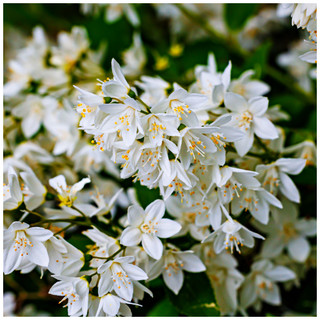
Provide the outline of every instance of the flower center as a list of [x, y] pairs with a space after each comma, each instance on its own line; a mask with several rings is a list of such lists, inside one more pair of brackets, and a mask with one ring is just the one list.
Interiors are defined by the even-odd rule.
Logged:
[[158, 222], [155, 222], [151, 220], [148, 220], [150, 221], [143, 223], [145, 224], [142, 224], [140, 228], [142, 232], [146, 233], [147, 234], [151, 234], [155, 235], [158, 232], [156, 228], [157, 228]]
[[236, 121], [237, 120], [239, 121], [239, 125], [237, 125], [241, 128], [242, 127], [247, 131], [250, 127], [251, 121], [252, 123], [253, 118], [252, 114], [248, 111], [245, 111], [245, 112], [241, 114], [241, 116], [236, 117]]

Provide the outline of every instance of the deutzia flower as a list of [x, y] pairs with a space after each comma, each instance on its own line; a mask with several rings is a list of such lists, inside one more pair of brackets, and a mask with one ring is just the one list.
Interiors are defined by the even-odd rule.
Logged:
[[56, 275], [71, 276], [77, 276], [80, 270], [84, 264], [84, 256], [82, 252], [61, 237], [62, 236], [56, 235], [58, 236], [53, 236], [44, 243], [48, 253], [49, 259], [48, 270]]
[[251, 80], [251, 77], [256, 73], [252, 70], [247, 70], [240, 75], [239, 79], [236, 80], [232, 80], [229, 87], [229, 91], [232, 92], [239, 94], [245, 98], [248, 99], [259, 96], [263, 96], [264, 95], [270, 91], [270, 86], [263, 82], [258, 80]]
[[134, 262], [135, 258], [131, 256], [127, 256], [125, 257], [119, 257], [111, 261], [105, 263], [98, 268], [98, 274], [102, 274], [98, 284], [98, 292], [100, 297], [113, 290], [122, 298], [129, 301], [132, 300], [133, 294], [133, 280], [146, 280], [148, 277], [144, 271], [131, 263]]
[[23, 201], [23, 195], [20, 186], [19, 182], [18, 177], [14, 169], [10, 166], [8, 169], [8, 184], [4, 184], [3, 187], [3, 206], [4, 210], [13, 210], [19, 207], [20, 205]]
[[267, 226], [263, 226], [256, 223], [254, 224], [260, 231], [268, 234], [267, 238], [263, 244], [261, 254], [265, 258], [274, 258], [281, 254], [286, 247], [287, 250], [290, 257], [294, 260], [301, 263], [305, 262], [310, 253], [310, 245], [306, 238], [311, 237], [316, 235], [316, 220], [312, 218], [309, 219], [305, 218], [298, 219], [298, 210], [297, 205], [285, 199], [282, 200], [283, 205], [283, 209], [272, 209], [273, 213], [272, 218]]
[[12, 112], [16, 116], [22, 119], [21, 127], [24, 134], [26, 138], [30, 138], [39, 130], [41, 125], [46, 117], [51, 117], [51, 112], [57, 108], [58, 104], [57, 100], [51, 97], [47, 96], [43, 98], [37, 95], [30, 95], [25, 98], [23, 102], [15, 107]]
[[228, 250], [230, 248], [232, 254], [235, 246], [237, 252], [241, 253], [240, 247], [245, 246], [250, 248], [254, 246], [254, 238], [258, 238], [264, 240], [264, 237], [256, 233], [251, 231], [245, 227], [235, 220], [230, 220], [230, 219], [226, 221], [217, 229], [205, 239], [201, 242], [206, 242], [213, 241], [213, 245], [214, 249], [217, 254], [221, 253], [224, 249]]
[[152, 280], [156, 278], [161, 274], [167, 287], [177, 295], [182, 287], [184, 279], [184, 275], [183, 271], [193, 272], [196, 273], [205, 271], [206, 268], [202, 262], [191, 250], [182, 252], [174, 248], [165, 251], [162, 258], [151, 266], [149, 274], [149, 280]]
[[60, 175], [56, 177], [49, 180], [49, 183], [51, 187], [55, 189], [58, 193], [58, 197], [60, 201], [61, 201], [60, 206], [66, 206], [71, 207], [76, 198], [76, 193], [81, 190], [83, 189], [84, 185], [91, 182], [90, 178], [85, 178], [80, 181], [72, 186], [68, 186], [66, 183], [66, 178], [62, 175]]
[[106, 258], [110, 256], [120, 249], [120, 248], [119, 244], [117, 240], [103, 233], [96, 228], [95, 227], [92, 229], [90, 229], [82, 232], [85, 235], [93, 241], [96, 243], [92, 246], [92, 247], [88, 253], [92, 255], [94, 257], [93, 258], [90, 262], [90, 266], [93, 268], [97, 268], [103, 264], [105, 260], [101, 259], [94, 259], [95, 255], [99, 257], [106, 257]]
[[254, 134], [263, 139], [267, 139], [272, 140], [277, 138], [278, 134], [275, 127], [265, 115], [268, 107], [268, 99], [265, 97], [255, 97], [248, 100], [248, 101], [243, 97], [235, 93], [229, 92], [225, 96], [225, 104], [226, 108], [232, 111], [233, 120], [227, 125], [238, 127], [245, 133], [245, 137], [234, 143], [237, 151], [240, 156], [244, 156], [249, 151], [253, 144]]
[[109, 293], [104, 296], [100, 298], [100, 302], [95, 316], [99, 315], [102, 309], [105, 314], [105, 316], [112, 317], [116, 316], [119, 312], [121, 307], [121, 304], [130, 304], [140, 306], [140, 305], [135, 303], [129, 302], [113, 294]]
[[244, 209], [245, 211], [249, 210], [252, 216], [260, 222], [264, 224], [267, 224], [269, 220], [270, 205], [280, 208], [282, 208], [281, 202], [273, 195], [262, 188], [258, 188], [254, 190], [245, 189], [241, 192], [239, 197], [235, 197], [231, 203], [232, 213], [235, 215], [239, 215]]
[[88, 311], [89, 289], [89, 285], [87, 281], [83, 278], [60, 276], [54, 275], [53, 277], [60, 281], [54, 284], [49, 291], [49, 295], [50, 294], [58, 296], [62, 296], [64, 298], [58, 303], [61, 303], [66, 300], [68, 300], [66, 306], [64, 307], [68, 307], [68, 316], [86, 316]]
[[283, 152], [281, 153], [286, 154], [295, 153], [294, 157], [304, 159], [306, 160], [306, 166], [315, 166], [316, 164], [316, 154], [317, 152], [315, 144], [312, 140], [307, 140], [292, 146], [291, 146], [284, 148]]
[[288, 175], [288, 174], [295, 175], [299, 174], [302, 171], [306, 164], [306, 160], [300, 159], [281, 158], [270, 164], [266, 165], [259, 165], [255, 168], [259, 174], [259, 178], [262, 182], [262, 186], [266, 189], [272, 194], [276, 196], [279, 190], [286, 197], [291, 201], [299, 203], [300, 201], [300, 195], [298, 190], [294, 183]]
[[40, 227], [35, 227], [29, 228], [29, 224], [16, 221], [14, 221], [7, 230], [4, 230], [4, 273], [9, 274], [29, 262], [44, 267], [48, 267], [49, 261], [49, 257], [46, 249], [43, 243], [53, 235], [51, 231]]
[[181, 228], [180, 224], [169, 219], [162, 219], [165, 212], [165, 203], [161, 200], [156, 200], [149, 204], [145, 211], [139, 205], [134, 205], [128, 208], [128, 216], [129, 226], [123, 231], [120, 239], [120, 243], [126, 246], [137, 246], [142, 240], [142, 245], [148, 255], [157, 260], [160, 259], [163, 251], [163, 247], [162, 243], [158, 237], [163, 238], [168, 238], [179, 232]]
[[207, 265], [207, 274], [214, 289], [217, 301], [220, 311], [222, 315], [234, 315], [236, 311], [238, 305], [237, 296], [238, 291], [244, 279], [243, 275], [239, 272], [236, 268], [238, 264], [236, 259], [233, 256], [226, 252], [222, 252], [222, 253], [218, 255], [212, 254], [208, 257], [209, 262]]
[[103, 104], [99, 106], [100, 110], [108, 114], [108, 115], [101, 124], [100, 130], [106, 135], [116, 133], [122, 138], [125, 144], [129, 147], [132, 145], [138, 134], [143, 134], [143, 130], [141, 125], [140, 114], [141, 107], [133, 98], [127, 97], [124, 101], [124, 103], [117, 103]]
[[24, 182], [25, 182], [25, 186], [23, 185], [22, 191], [24, 195], [24, 202], [28, 210], [33, 210], [38, 207], [45, 201], [45, 197], [47, 192], [46, 188], [45, 188], [33, 172], [29, 171], [31, 172], [21, 172], [20, 175]]
[[261, 300], [273, 305], [281, 305], [281, 297], [279, 288], [276, 282], [284, 282], [295, 278], [294, 272], [287, 268], [282, 266], [274, 266], [270, 261], [266, 260], [261, 260], [254, 263], [251, 267], [251, 272], [246, 278], [242, 286], [240, 293], [240, 304], [243, 309], [245, 309], [253, 305], [257, 311], [261, 309]]

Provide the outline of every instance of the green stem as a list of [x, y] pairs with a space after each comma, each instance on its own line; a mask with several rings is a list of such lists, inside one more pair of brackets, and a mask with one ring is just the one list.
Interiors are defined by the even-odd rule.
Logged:
[[146, 109], [148, 113], [151, 113], [151, 108], [139, 97], [137, 95], [135, 99], [141, 103]]
[[90, 219], [80, 210], [74, 206], [73, 205], [70, 207], [80, 213], [85, 220], [85, 221], [91, 225], [92, 224]]
[[116, 256], [118, 254], [125, 249], [125, 246], [121, 246], [120, 249], [119, 249], [114, 253], [110, 256], [109, 257], [105, 257], [93, 256], [92, 255], [93, 259], [97, 259], [110, 260]]
[[43, 215], [40, 214], [36, 212], [29, 210], [26, 208], [23, 210], [29, 212], [29, 213], [37, 216], [41, 218], [42, 220], [44, 218]]
[[56, 235], [63, 232], [67, 230], [74, 225], [72, 224], [74, 223], [70, 223], [69, 225], [60, 230], [53, 234]]
[[45, 219], [38, 222], [32, 224], [31, 226], [35, 226], [47, 223], [65, 222], [71, 223], [73, 224], [87, 226], [91, 227], [92, 223], [91, 225], [91, 221], [90, 224], [89, 224], [85, 222], [79, 221], [72, 219]]

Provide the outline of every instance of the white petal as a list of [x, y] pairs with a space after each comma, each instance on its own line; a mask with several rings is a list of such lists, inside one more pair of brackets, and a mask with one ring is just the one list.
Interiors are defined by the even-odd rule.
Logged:
[[245, 136], [241, 139], [237, 141], [234, 142], [235, 147], [238, 153], [241, 157], [245, 155], [251, 148], [253, 144], [254, 137], [253, 132], [245, 132]]
[[265, 295], [263, 296], [263, 300], [269, 303], [269, 304], [276, 305], [280, 305], [281, 303], [281, 299], [279, 287], [275, 284], [273, 284], [272, 288], [268, 290], [264, 290]]
[[281, 171], [279, 175], [280, 177], [280, 181], [279, 188], [282, 194], [290, 200], [294, 202], [299, 203], [300, 201], [300, 195], [298, 190], [294, 183], [288, 175], [282, 172]]
[[161, 238], [168, 238], [176, 234], [181, 230], [181, 226], [179, 223], [169, 219], [161, 219], [156, 227], [157, 231], [157, 236]]
[[294, 175], [298, 174], [302, 171], [306, 164], [306, 160], [304, 159], [299, 159], [281, 158], [276, 161], [276, 164], [280, 167], [281, 171], [286, 172], [284, 173], [294, 174]]
[[170, 268], [169, 270], [164, 270], [163, 277], [164, 281], [168, 288], [173, 291], [176, 295], [178, 294], [183, 284], [184, 277], [183, 273], [181, 269], [179, 269], [175, 272], [171, 272]]
[[53, 236], [53, 233], [49, 230], [39, 227], [33, 227], [26, 230], [26, 233], [37, 241], [43, 242], [47, 240]]
[[257, 117], [261, 117], [267, 111], [268, 105], [268, 98], [264, 97], [253, 97], [255, 98], [251, 98], [248, 103], [249, 103], [249, 110], [253, 115]]
[[182, 268], [187, 271], [190, 272], [200, 272], [205, 271], [206, 268], [202, 262], [199, 257], [198, 258], [195, 254], [189, 253], [185, 253], [180, 255], [179, 256], [183, 262], [183, 264]]
[[112, 72], [116, 81], [118, 81], [127, 88], [129, 89], [130, 87], [123, 74], [121, 70], [121, 68], [118, 62], [114, 59], [112, 59], [112, 64], [111, 62], [112, 68]]
[[268, 139], [272, 140], [278, 138], [278, 133], [276, 128], [270, 120], [265, 117], [254, 117], [253, 120], [254, 125], [253, 128], [254, 131], [257, 136], [263, 139]]
[[140, 268], [132, 264], [122, 264], [122, 267], [124, 270], [128, 275], [130, 279], [135, 280], [144, 280], [148, 279], [148, 277], [146, 273]]
[[146, 214], [145, 222], [146, 221], [152, 220], [156, 221], [160, 220], [163, 216], [165, 212], [165, 204], [163, 200], [156, 200], [149, 204], [145, 210]]
[[128, 221], [130, 225], [134, 226], [138, 226], [143, 222], [145, 214], [144, 210], [138, 205], [133, 205], [128, 208]]
[[158, 260], [161, 258], [163, 250], [163, 245], [161, 241], [156, 237], [148, 234], [143, 234], [142, 237], [142, 243], [143, 247], [148, 255], [153, 258], [157, 260]]
[[264, 274], [272, 280], [278, 282], [282, 282], [294, 279], [296, 276], [294, 272], [288, 268], [287, 268], [283, 266], [277, 266], [270, 270], [266, 271]]
[[290, 241], [288, 244], [288, 251], [291, 258], [299, 262], [306, 262], [304, 261], [308, 258], [310, 251], [310, 247], [309, 243], [305, 238], [301, 237], [300, 237]]
[[232, 111], [237, 113], [241, 113], [247, 110], [248, 110], [248, 104], [245, 98], [238, 94], [230, 92], [226, 92], [224, 97], [224, 101], [226, 108]]
[[36, 241], [32, 243], [33, 247], [29, 246], [27, 247], [28, 257], [29, 260], [37, 265], [43, 266], [44, 267], [48, 267], [49, 261], [49, 257], [47, 251], [45, 247], [41, 242]]
[[121, 235], [120, 242], [122, 245], [129, 246], [135, 246], [139, 244], [141, 240], [142, 235], [141, 230], [135, 227], [128, 227], [123, 231]]

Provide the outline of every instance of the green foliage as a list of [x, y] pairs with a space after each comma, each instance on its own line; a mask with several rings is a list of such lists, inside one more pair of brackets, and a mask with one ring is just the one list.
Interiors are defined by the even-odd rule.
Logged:
[[256, 73], [255, 74], [255, 78], [260, 78], [266, 71], [266, 67], [268, 60], [269, 55], [272, 44], [269, 41], [264, 43], [260, 46], [246, 59], [245, 64], [243, 70], [250, 69], [254, 69]]
[[140, 185], [139, 181], [138, 183], [135, 183], [134, 188], [135, 188], [137, 197], [140, 204], [143, 208], [145, 208], [152, 202], [157, 199], [160, 199], [159, 189], [151, 189], [151, 190], [144, 186]]
[[217, 306], [216, 301], [213, 290], [207, 277], [205, 273], [195, 273], [195, 274], [184, 272], [184, 284], [178, 295], [175, 294], [168, 290], [168, 295], [171, 302], [177, 309], [181, 314], [188, 316], [219, 316], [220, 314]]
[[225, 5], [225, 19], [227, 24], [230, 29], [234, 30], [238, 30], [242, 28], [245, 24], [248, 19], [255, 13], [259, 5], [257, 4], [243, 4], [231, 3]]
[[168, 298], [165, 298], [165, 299], [161, 301], [157, 304], [155, 306], [152, 310], [148, 312], [147, 316], [155, 317], [175, 316], [179, 316], [179, 314], [175, 307], [173, 305]]

